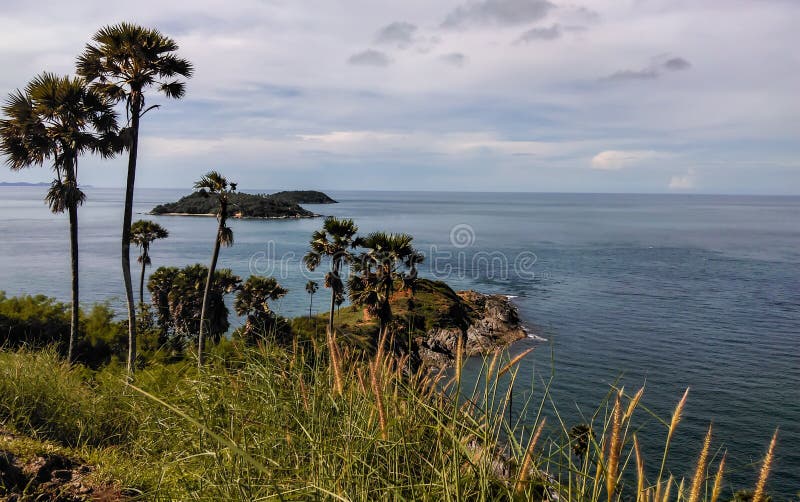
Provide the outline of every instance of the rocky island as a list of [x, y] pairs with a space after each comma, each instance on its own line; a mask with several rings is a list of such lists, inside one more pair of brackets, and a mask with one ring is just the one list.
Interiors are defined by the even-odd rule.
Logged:
[[[284, 191], [271, 194], [232, 193], [230, 198], [232, 217], [239, 218], [266, 219], [304, 218], [311, 218], [321, 216], [300, 206], [300, 204], [330, 204], [338, 202], [322, 192], [316, 191]], [[216, 214], [217, 206], [215, 199], [203, 196], [200, 192], [195, 192], [182, 198], [176, 202], [159, 205], [152, 209], [150, 213], [155, 215], [206, 216], [212, 216]]]

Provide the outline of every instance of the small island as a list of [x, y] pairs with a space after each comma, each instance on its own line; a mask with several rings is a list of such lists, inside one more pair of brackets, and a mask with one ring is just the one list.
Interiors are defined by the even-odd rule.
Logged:
[[[230, 195], [231, 213], [233, 218], [257, 219], [315, 218], [320, 215], [301, 207], [300, 204], [331, 204], [337, 202], [326, 194], [318, 191], [283, 191], [272, 194], [258, 194], [234, 193]], [[149, 214], [160, 215], [193, 216], [215, 216], [218, 206], [215, 199], [206, 197], [197, 191], [182, 198], [176, 202], [158, 205]]]

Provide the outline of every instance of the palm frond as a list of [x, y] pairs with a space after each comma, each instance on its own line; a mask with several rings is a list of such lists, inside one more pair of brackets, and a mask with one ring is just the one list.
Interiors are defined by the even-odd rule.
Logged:
[[229, 227], [225, 226], [220, 228], [219, 235], [219, 239], [222, 246], [228, 247], [232, 246], [234, 243], [233, 230]]
[[72, 182], [63, 182], [59, 180], [54, 180], [45, 196], [45, 200], [52, 213], [61, 213], [70, 208], [82, 205], [86, 198], [84, 193]]

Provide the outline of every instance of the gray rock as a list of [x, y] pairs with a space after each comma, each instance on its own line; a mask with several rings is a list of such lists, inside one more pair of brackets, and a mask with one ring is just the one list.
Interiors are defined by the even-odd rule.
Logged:
[[526, 336], [516, 308], [507, 297], [499, 295], [486, 295], [473, 291], [458, 292], [459, 297], [471, 307], [474, 313], [472, 323], [465, 328], [457, 327], [441, 327], [432, 329], [417, 343], [419, 356], [425, 366], [431, 368], [441, 368], [452, 364], [456, 356], [458, 344], [463, 344], [465, 357], [488, 354]]

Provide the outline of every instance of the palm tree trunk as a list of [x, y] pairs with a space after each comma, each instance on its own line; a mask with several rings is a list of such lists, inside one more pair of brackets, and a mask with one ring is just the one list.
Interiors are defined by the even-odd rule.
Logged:
[[130, 229], [132, 221], [132, 210], [137, 159], [140, 105], [138, 97], [134, 96], [132, 103], [131, 141], [129, 153], [125, 200], [121, 244], [121, 262], [126, 295], [128, 315], [129, 347], [127, 365], [127, 370], [130, 378], [133, 374], [135, 369], [136, 351], [136, 315], [130, 265]]
[[[335, 310], [336, 290], [333, 283], [331, 285], [331, 298], [328, 325], [330, 336], [333, 336], [334, 330], [334, 314]], [[339, 270], [339, 263], [335, 261], [332, 267], [332, 272], [334, 279], [338, 278]]]
[[209, 269], [205, 287], [201, 312], [200, 324], [198, 340], [198, 367], [202, 367], [204, 364], [205, 332], [205, 319], [207, 308], [209, 294], [220, 250], [221, 242], [221, 235], [223, 223], [220, 223], [218, 230], [211, 262]]
[[70, 245], [71, 267], [72, 280], [71, 287], [72, 300], [70, 330], [67, 355], [68, 362], [72, 363], [74, 355], [74, 347], [77, 336], [79, 317], [79, 263], [78, 258], [79, 254], [78, 243], [78, 229], [77, 204], [70, 204], [68, 211], [69, 215], [70, 233]]
[[142, 254], [142, 266], [140, 276], [140, 300], [139, 305], [140, 303], [140, 309], [144, 304], [144, 284], [146, 264], [146, 255]]
[[310, 298], [309, 313], [309, 319], [313, 318], [312, 317], [313, 299], [313, 294], [314, 293], [310, 294]]

